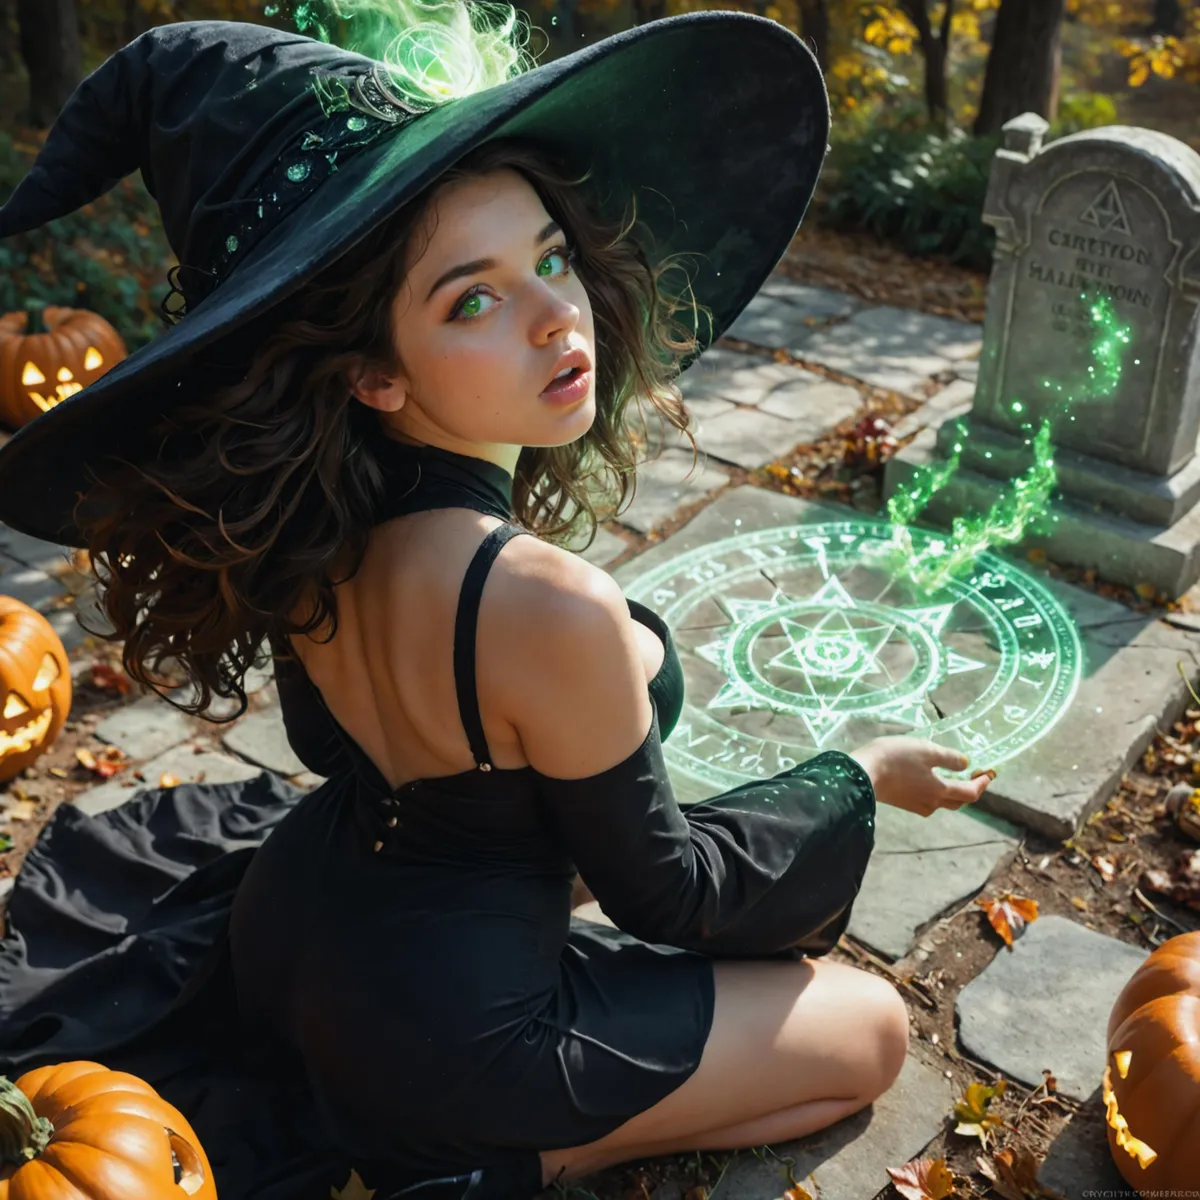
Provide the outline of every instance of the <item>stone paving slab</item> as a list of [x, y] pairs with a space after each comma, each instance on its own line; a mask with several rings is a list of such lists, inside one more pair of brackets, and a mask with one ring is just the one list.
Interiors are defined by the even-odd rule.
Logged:
[[939, 810], [926, 818], [884, 804], [876, 809], [875, 846], [847, 929], [850, 935], [893, 960], [908, 955], [926, 926], [982, 889], [991, 875], [1012, 860], [1021, 837], [1019, 828], [986, 813], [966, 808], [957, 811]]
[[711, 1200], [778, 1200], [790, 1185], [787, 1168], [778, 1159], [791, 1160], [794, 1179], [825, 1200], [871, 1200], [891, 1184], [886, 1168], [899, 1166], [917, 1155], [940, 1132], [953, 1105], [950, 1084], [939, 1071], [925, 1064], [910, 1051], [900, 1074], [890, 1090], [865, 1109], [803, 1139], [774, 1146], [760, 1158], [745, 1150], [736, 1156], [712, 1194]]
[[632, 502], [613, 519], [641, 533], [646, 533], [672, 515], [680, 507], [694, 502], [728, 484], [730, 478], [723, 470], [709, 464], [704, 454], [700, 454], [694, 463], [690, 452], [667, 449], [655, 458], [640, 464], [637, 473], [637, 483]]
[[1178, 667], [1182, 663], [1195, 687], [1200, 679], [1200, 633], [1175, 627], [1084, 590], [1039, 575], [1040, 581], [1057, 597], [1077, 625], [1083, 649], [1084, 673], [1074, 702], [1051, 731], [1024, 754], [1002, 765], [980, 804], [988, 810], [1055, 839], [1070, 837], [1112, 795], [1125, 772], [1136, 762], [1158, 728], [1168, 729], [1191, 701]]
[[861, 301], [850, 295], [829, 289], [801, 284], [779, 277], [772, 277], [751, 301], [724, 335], [767, 347], [784, 347], [816, 327], [850, 315], [862, 307]]
[[939, 426], [957, 410], [964, 409], [972, 402], [977, 385], [972, 379], [957, 379], [930, 398], [914, 411], [901, 418], [892, 428], [892, 436], [899, 441], [911, 436], [930, 426]]
[[288, 742], [281, 710], [276, 703], [240, 718], [221, 739], [224, 746], [252, 762], [285, 776], [293, 776], [305, 771], [305, 765], [296, 755]]
[[1027, 1085], [1041, 1084], [1043, 1068], [1053, 1071], [1061, 1092], [1083, 1102], [1099, 1087], [1106, 1061], [1105, 1033], [1109, 1014], [1123, 986], [1148, 956], [1148, 952], [1089, 929], [1069, 919], [1053, 915], [1038, 918], [1015, 941], [1013, 950], [1001, 949], [985, 969], [962, 990], [956, 1002], [960, 1041], [966, 1051]]
[[1047, 1151], [1039, 1173], [1041, 1184], [1060, 1192], [1069, 1200], [1093, 1197], [1109, 1200], [1138, 1200], [1137, 1195], [1126, 1183], [1115, 1165], [1107, 1139], [1105, 1113], [1101, 1086], [1097, 1086], [1083, 1107], [1073, 1115]]
[[95, 735], [103, 741], [117, 746], [132, 760], [148, 759], [188, 739], [192, 732], [192, 725], [187, 716], [158, 696], [148, 695], [132, 704], [117, 709], [95, 727]]
[[49, 610], [54, 602], [59, 600], [69, 592], [61, 581], [52, 577], [41, 570], [0, 553], [0, 592], [40, 611]]
[[260, 768], [219, 753], [208, 751], [196, 752], [192, 744], [184, 744], [172, 748], [138, 768], [145, 781], [133, 780], [132, 771], [126, 771], [101, 785], [78, 794], [73, 799], [74, 805], [89, 815], [95, 815], [119, 806], [132, 798], [141, 790], [158, 787], [162, 774], [173, 774], [182, 783], [197, 781], [201, 774], [205, 783], [233, 782], [254, 777], [262, 772]]
[[794, 354], [865, 382], [919, 398], [922, 386], [934, 375], [954, 369], [956, 364], [977, 355], [982, 345], [981, 326], [888, 306], [866, 308], [841, 324], [801, 337], [787, 347]]
[[0, 554], [23, 563], [27, 566], [51, 573], [70, 561], [70, 550], [64, 546], [26, 535], [0, 523]]
[[[1024, 754], [1000, 765], [998, 776], [980, 801], [979, 809], [1057, 839], [1072, 835], [1089, 815], [1102, 806], [1159, 727], [1168, 728], [1190, 699], [1176, 664], [1184, 662], [1192, 680], [1200, 674], [1200, 634], [1133, 612], [1113, 601], [1040, 575], [1026, 562], [1022, 564], [1056, 596], [1079, 628], [1084, 657], [1084, 674], [1075, 701], [1056, 725]], [[814, 503], [744, 484], [716, 498], [669, 538], [650, 547], [612, 573], [622, 585], [688, 551], [740, 533], [773, 526], [851, 518], [844, 508]], [[673, 778], [677, 797], [684, 803], [703, 799], [715, 792], [685, 777]], [[680, 655], [686, 680], [711, 667], [687, 651], [684, 638]]]
[[760, 409], [740, 409], [705, 423], [703, 447], [711, 457], [747, 469], [756, 469], [787, 455], [797, 446], [814, 440], [820, 435], [818, 423], [811, 420], [791, 421]]

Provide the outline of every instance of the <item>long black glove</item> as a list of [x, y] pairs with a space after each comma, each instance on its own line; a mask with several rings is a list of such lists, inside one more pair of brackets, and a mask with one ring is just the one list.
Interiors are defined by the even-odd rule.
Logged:
[[869, 777], [855, 760], [840, 752], [828, 751], [771, 778], [747, 783], [681, 811], [666, 771], [656, 709], [646, 741], [625, 761], [595, 776], [570, 781], [537, 774], [546, 815], [600, 906], [619, 928], [644, 941], [725, 956], [766, 956], [789, 950], [811, 956], [828, 953], [845, 929], [874, 845], [875, 796]]

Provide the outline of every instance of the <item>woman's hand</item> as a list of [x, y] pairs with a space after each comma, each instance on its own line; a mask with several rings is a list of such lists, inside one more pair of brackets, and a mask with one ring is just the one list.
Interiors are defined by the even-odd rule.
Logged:
[[889, 736], [876, 739], [850, 754], [871, 777], [877, 801], [926, 817], [941, 808], [956, 810], [965, 804], [975, 803], [995, 774], [985, 773], [969, 781], [944, 779], [934, 773], [934, 767], [963, 772], [969, 765], [969, 759], [962, 753], [937, 745], [931, 741], [903, 736]]

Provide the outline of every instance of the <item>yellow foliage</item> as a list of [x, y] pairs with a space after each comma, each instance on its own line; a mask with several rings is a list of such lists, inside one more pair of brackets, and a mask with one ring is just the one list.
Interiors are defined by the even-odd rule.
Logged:
[[905, 14], [881, 5], [875, 5], [871, 16], [863, 30], [863, 38], [868, 44], [880, 47], [895, 55], [912, 53], [913, 41], [918, 35], [916, 28]]

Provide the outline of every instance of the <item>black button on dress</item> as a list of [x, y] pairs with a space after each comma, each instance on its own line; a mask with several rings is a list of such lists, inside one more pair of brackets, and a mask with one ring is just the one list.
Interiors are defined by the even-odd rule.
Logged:
[[[437, 507], [470, 507], [505, 521], [485, 537], [466, 573], [456, 615], [454, 665], [459, 710], [477, 767], [392, 788], [334, 718], [297, 662], [275, 664], [288, 739], [301, 760], [328, 781], [305, 796], [268, 775], [244, 783], [153, 789], [124, 807], [91, 819], [64, 807], [28, 858], [11, 903], [11, 934], [0, 949], [0, 1063], [11, 1073], [67, 1057], [88, 1057], [140, 1073], [185, 1110], [212, 1159], [222, 1200], [323, 1200], [354, 1165], [379, 1196], [532, 1197], [540, 1188], [539, 1152], [597, 1140], [677, 1089], [697, 1069], [714, 1014], [713, 958], [824, 955], [844, 932], [873, 846], [874, 792], [857, 762], [835, 751], [681, 811], [674, 798], [661, 750], [683, 711], [683, 673], [669, 630], [658, 614], [631, 600], [630, 613], [664, 640], [664, 663], [649, 686], [654, 716], [644, 741], [624, 762], [585, 780], [565, 780], [491, 765], [475, 694], [474, 626], [486, 573], [507, 540], [524, 532], [511, 515], [511, 477], [496, 465], [438, 449], [390, 443], [384, 451], [390, 486], [378, 520]], [[569, 902], [577, 869], [618, 930], [572, 917]]]

